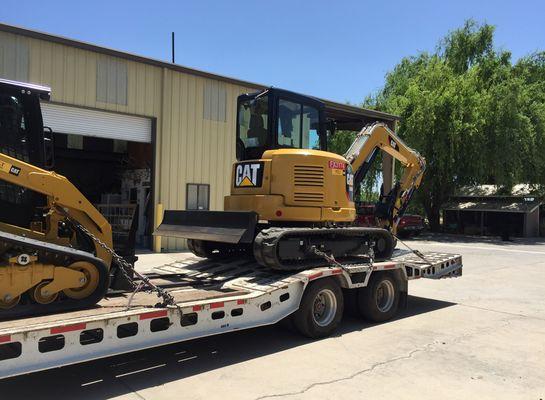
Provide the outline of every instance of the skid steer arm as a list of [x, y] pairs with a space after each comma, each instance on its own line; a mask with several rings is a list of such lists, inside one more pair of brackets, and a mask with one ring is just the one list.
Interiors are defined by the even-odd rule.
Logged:
[[[4, 154], [0, 152], [0, 180], [19, 186], [23, 190], [30, 190], [45, 195], [47, 199], [46, 227], [40, 231], [0, 222], [0, 229], [12, 233], [48, 242], [66, 245], [64, 235], [59, 232], [59, 223], [66, 218], [55, 207], [60, 207], [98, 238], [111, 248], [112, 244], [112, 233], [111, 226], [105, 218], [67, 178], [54, 172], [45, 170]], [[101, 259], [109, 266], [111, 262], [111, 255], [99, 246], [95, 245], [97, 257]]]

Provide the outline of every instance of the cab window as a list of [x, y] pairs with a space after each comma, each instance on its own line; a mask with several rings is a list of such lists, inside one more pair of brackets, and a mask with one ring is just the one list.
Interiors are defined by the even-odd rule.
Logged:
[[319, 127], [319, 116], [318, 111], [316, 108], [304, 105], [303, 110], [303, 117], [302, 136], [303, 148], [320, 150], [320, 141], [318, 133]]
[[2, 153], [26, 162], [29, 162], [29, 151], [27, 141], [27, 127], [22, 100], [18, 97], [7, 94], [0, 94], [0, 150]]
[[239, 139], [243, 142], [245, 149], [254, 148], [262, 148], [268, 145], [268, 96], [263, 96], [259, 98], [243, 101], [239, 103], [238, 117], [239, 131]]
[[316, 149], [320, 149], [320, 142], [318, 133], [319, 125], [319, 114], [316, 108], [287, 100], [280, 99], [278, 110], [278, 145], [281, 147]]

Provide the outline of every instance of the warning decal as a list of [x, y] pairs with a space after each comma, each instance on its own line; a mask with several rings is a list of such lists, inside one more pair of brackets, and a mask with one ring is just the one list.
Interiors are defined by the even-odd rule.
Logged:
[[332, 176], [333, 175], [337, 175], [341, 176], [344, 175], [346, 168], [346, 163], [339, 161], [333, 160], [329, 160], [329, 169], [331, 169]]
[[7, 173], [11, 171], [10, 170], [12, 166], [11, 164], [0, 161], [0, 170]]

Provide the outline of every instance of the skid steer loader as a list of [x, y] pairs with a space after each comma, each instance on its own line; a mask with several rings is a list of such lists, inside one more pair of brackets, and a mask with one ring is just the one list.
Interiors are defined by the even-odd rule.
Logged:
[[127, 288], [127, 277], [112, 261], [112, 229], [108, 222], [68, 179], [50, 170], [53, 160], [52, 130], [43, 127], [40, 102], [49, 100], [50, 88], [0, 79], [0, 319], [42, 314], [92, 306], [103, 298], [113, 281], [114, 287]]

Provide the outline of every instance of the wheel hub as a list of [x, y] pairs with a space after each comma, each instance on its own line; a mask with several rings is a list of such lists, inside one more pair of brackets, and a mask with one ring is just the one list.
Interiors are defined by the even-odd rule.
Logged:
[[4, 309], [4, 310], [13, 308], [15, 306], [19, 303], [21, 296], [11, 297], [13, 296], [7, 295], [2, 299], [0, 299], [0, 309]]
[[391, 281], [386, 279], [381, 281], [377, 288], [376, 303], [379, 310], [384, 313], [388, 312], [392, 307], [394, 303], [395, 296], [395, 292], [394, 287]]
[[316, 324], [320, 326], [326, 326], [330, 324], [335, 317], [336, 312], [337, 308], [337, 301], [334, 293], [329, 289], [322, 289], [316, 296], [313, 305], [313, 318]]
[[30, 295], [32, 299], [37, 303], [42, 304], [49, 304], [56, 300], [58, 296], [58, 292], [51, 293], [43, 288], [50, 283], [47, 281], [43, 281], [37, 285], [30, 291]]
[[64, 289], [63, 292], [69, 297], [73, 299], [82, 299], [89, 296], [93, 293], [97, 286], [99, 281], [99, 272], [96, 267], [92, 264], [88, 262], [83, 261], [79, 261], [72, 264], [70, 268], [74, 269], [83, 273], [85, 275], [80, 280], [81, 286], [76, 288]]

